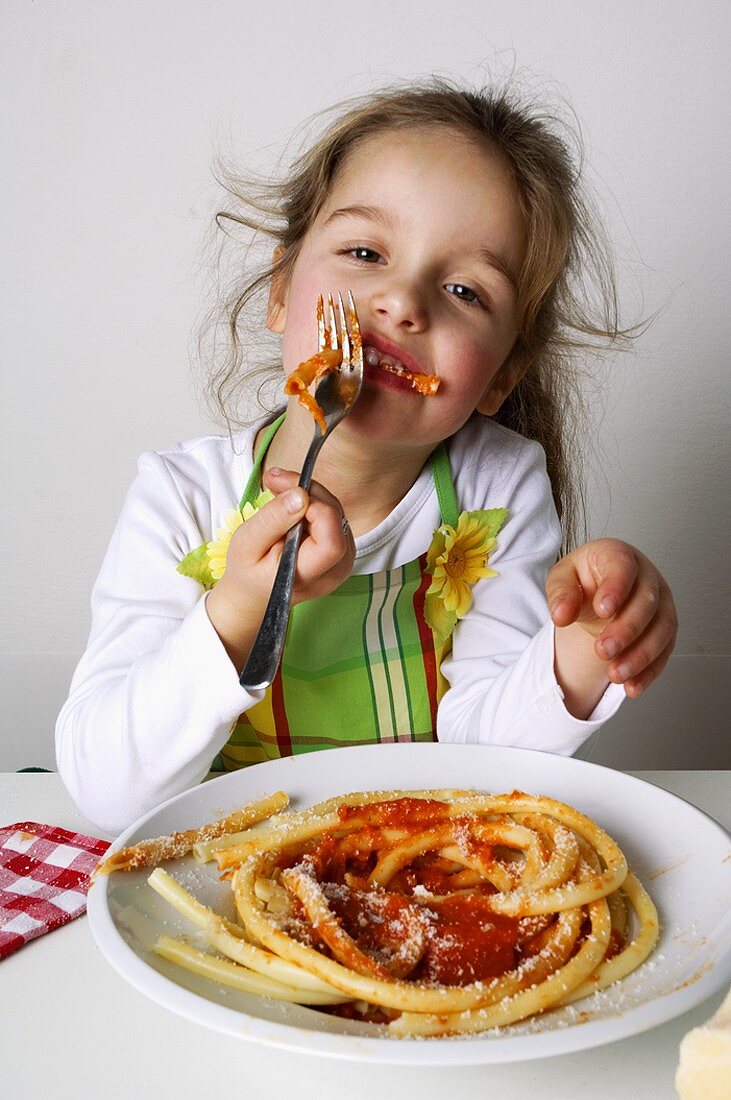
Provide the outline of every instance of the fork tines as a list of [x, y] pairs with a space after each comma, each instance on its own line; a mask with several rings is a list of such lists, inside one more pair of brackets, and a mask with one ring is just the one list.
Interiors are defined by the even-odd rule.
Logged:
[[353, 354], [359, 355], [362, 351], [361, 334], [352, 291], [347, 291], [350, 329], [346, 319], [346, 312], [341, 293], [337, 293], [337, 311], [332, 293], [327, 296], [327, 315], [322, 293], [318, 297], [317, 306], [318, 350], [342, 348], [343, 361], [342, 365], [353, 369]]
[[342, 332], [342, 340], [343, 366], [347, 363], [349, 367], [351, 363], [351, 349], [342, 296], [338, 292], [338, 303]]

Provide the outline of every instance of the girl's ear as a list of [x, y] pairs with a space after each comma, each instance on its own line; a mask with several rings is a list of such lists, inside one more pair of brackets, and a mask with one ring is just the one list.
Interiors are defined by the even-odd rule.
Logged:
[[[274, 333], [281, 334], [284, 330], [287, 312], [287, 301], [288, 279], [284, 271], [280, 269], [273, 275], [270, 286], [266, 321], [268, 329]], [[278, 244], [273, 251], [273, 264], [279, 263], [285, 252], [284, 246]]]
[[496, 415], [503, 403], [525, 374], [530, 364], [528, 357], [517, 354], [509, 357], [489, 384], [477, 406], [477, 411], [486, 416]]

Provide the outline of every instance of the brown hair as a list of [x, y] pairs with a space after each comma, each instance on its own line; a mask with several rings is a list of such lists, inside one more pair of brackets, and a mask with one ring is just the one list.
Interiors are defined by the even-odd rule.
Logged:
[[255, 374], [270, 373], [270, 367], [241, 370], [245, 354], [241, 336], [245, 307], [277, 277], [288, 277], [303, 239], [325, 201], [338, 170], [351, 150], [367, 137], [402, 127], [445, 126], [497, 150], [512, 171], [527, 230], [527, 254], [518, 282], [519, 333], [510, 357], [528, 365], [524, 374], [493, 419], [542, 445], [566, 547], [574, 546], [584, 527], [581, 432], [585, 419], [581, 388], [585, 372], [579, 368], [579, 354], [625, 342], [634, 332], [619, 327], [612, 256], [600, 223], [578, 184], [582, 160], [579, 138], [555, 113], [540, 111], [509, 88], [463, 89], [435, 77], [426, 83], [383, 91], [347, 105], [306, 153], [298, 158], [286, 178], [278, 183], [246, 184], [224, 169], [220, 179], [240, 208], [217, 214], [219, 228], [232, 221], [274, 239], [281, 247], [278, 260], [247, 276], [226, 302], [227, 340], [213, 354], [210, 392], [229, 425], [237, 422], [235, 407], [240, 385]]

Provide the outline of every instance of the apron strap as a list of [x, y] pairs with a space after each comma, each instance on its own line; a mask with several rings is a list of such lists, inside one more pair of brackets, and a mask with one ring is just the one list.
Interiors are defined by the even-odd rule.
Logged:
[[460, 512], [448, 456], [444, 443], [440, 443], [430, 455], [430, 463], [441, 514], [442, 522], [456, 529]]
[[254, 460], [254, 464], [239, 505], [239, 510], [243, 510], [245, 503], [253, 504], [261, 492], [261, 469], [263, 461], [270, 443], [287, 414], [283, 413], [268, 426]]
[[[440, 443], [431, 454], [429, 460], [438, 500], [442, 522], [456, 528], [459, 515], [459, 509], [448, 456], [444, 443]], [[256, 455], [253, 467], [239, 505], [240, 511], [247, 502], [253, 505], [261, 490], [261, 469], [264, 457], [271, 441], [286, 416], [283, 412], [268, 426]]]

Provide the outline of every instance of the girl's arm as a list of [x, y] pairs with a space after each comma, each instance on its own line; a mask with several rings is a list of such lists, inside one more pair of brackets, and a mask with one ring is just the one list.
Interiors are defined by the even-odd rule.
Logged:
[[[88, 646], [78, 666], [56, 728], [57, 761], [63, 780], [87, 818], [114, 833], [164, 800], [200, 782], [228, 738], [234, 721], [263, 696], [243, 690], [237, 678], [266, 606], [284, 534], [304, 514], [306, 526], [300, 554], [306, 577], [298, 576], [295, 599], [333, 589], [351, 570], [354, 550], [352, 537], [344, 535], [338, 503], [314, 482], [311, 496], [296, 489], [296, 475], [283, 474], [267, 481], [278, 497], [235, 532], [229, 550], [225, 576], [204, 599], [199, 583], [176, 572], [185, 554], [211, 537], [211, 528], [238, 498], [242, 477], [223, 440], [209, 439], [165, 453], [143, 456], [92, 594], [92, 627]], [[293, 492], [296, 509], [287, 508]]]
[[[460, 473], [457, 489], [462, 508], [507, 506], [510, 516], [497, 538], [497, 546], [488, 563], [499, 575], [476, 582], [472, 608], [454, 630], [452, 654], [441, 665], [450, 686], [437, 711], [439, 740], [527, 747], [570, 755], [619, 708], [625, 692], [607, 678], [605, 662], [599, 670], [591, 663], [587, 677], [588, 695], [585, 709], [577, 717], [571, 696], [572, 684], [566, 692], [556, 674], [556, 629], [549, 616], [545, 589], [548, 573], [555, 564], [561, 536], [541, 448], [492, 425], [480, 461], [469, 474]], [[467, 465], [466, 456], [451, 454], [452, 464], [456, 471]]]
[[[89, 642], [73, 677], [69, 696], [55, 726], [57, 761], [63, 781], [85, 816], [107, 831], [118, 832], [155, 805], [202, 780], [239, 714], [253, 702], [240, 686], [233, 665], [208, 618], [199, 583], [175, 571], [184, 554], [211, 536], [205, 530], [211, 512], [209, 474], [205, 464], [182, 452], [172, 463], [156, 453], [141, 456], [138, 475], [128, 495], [92, 593], [92, 624]], [[219, 485], [220, 503], [231, 495]]]

